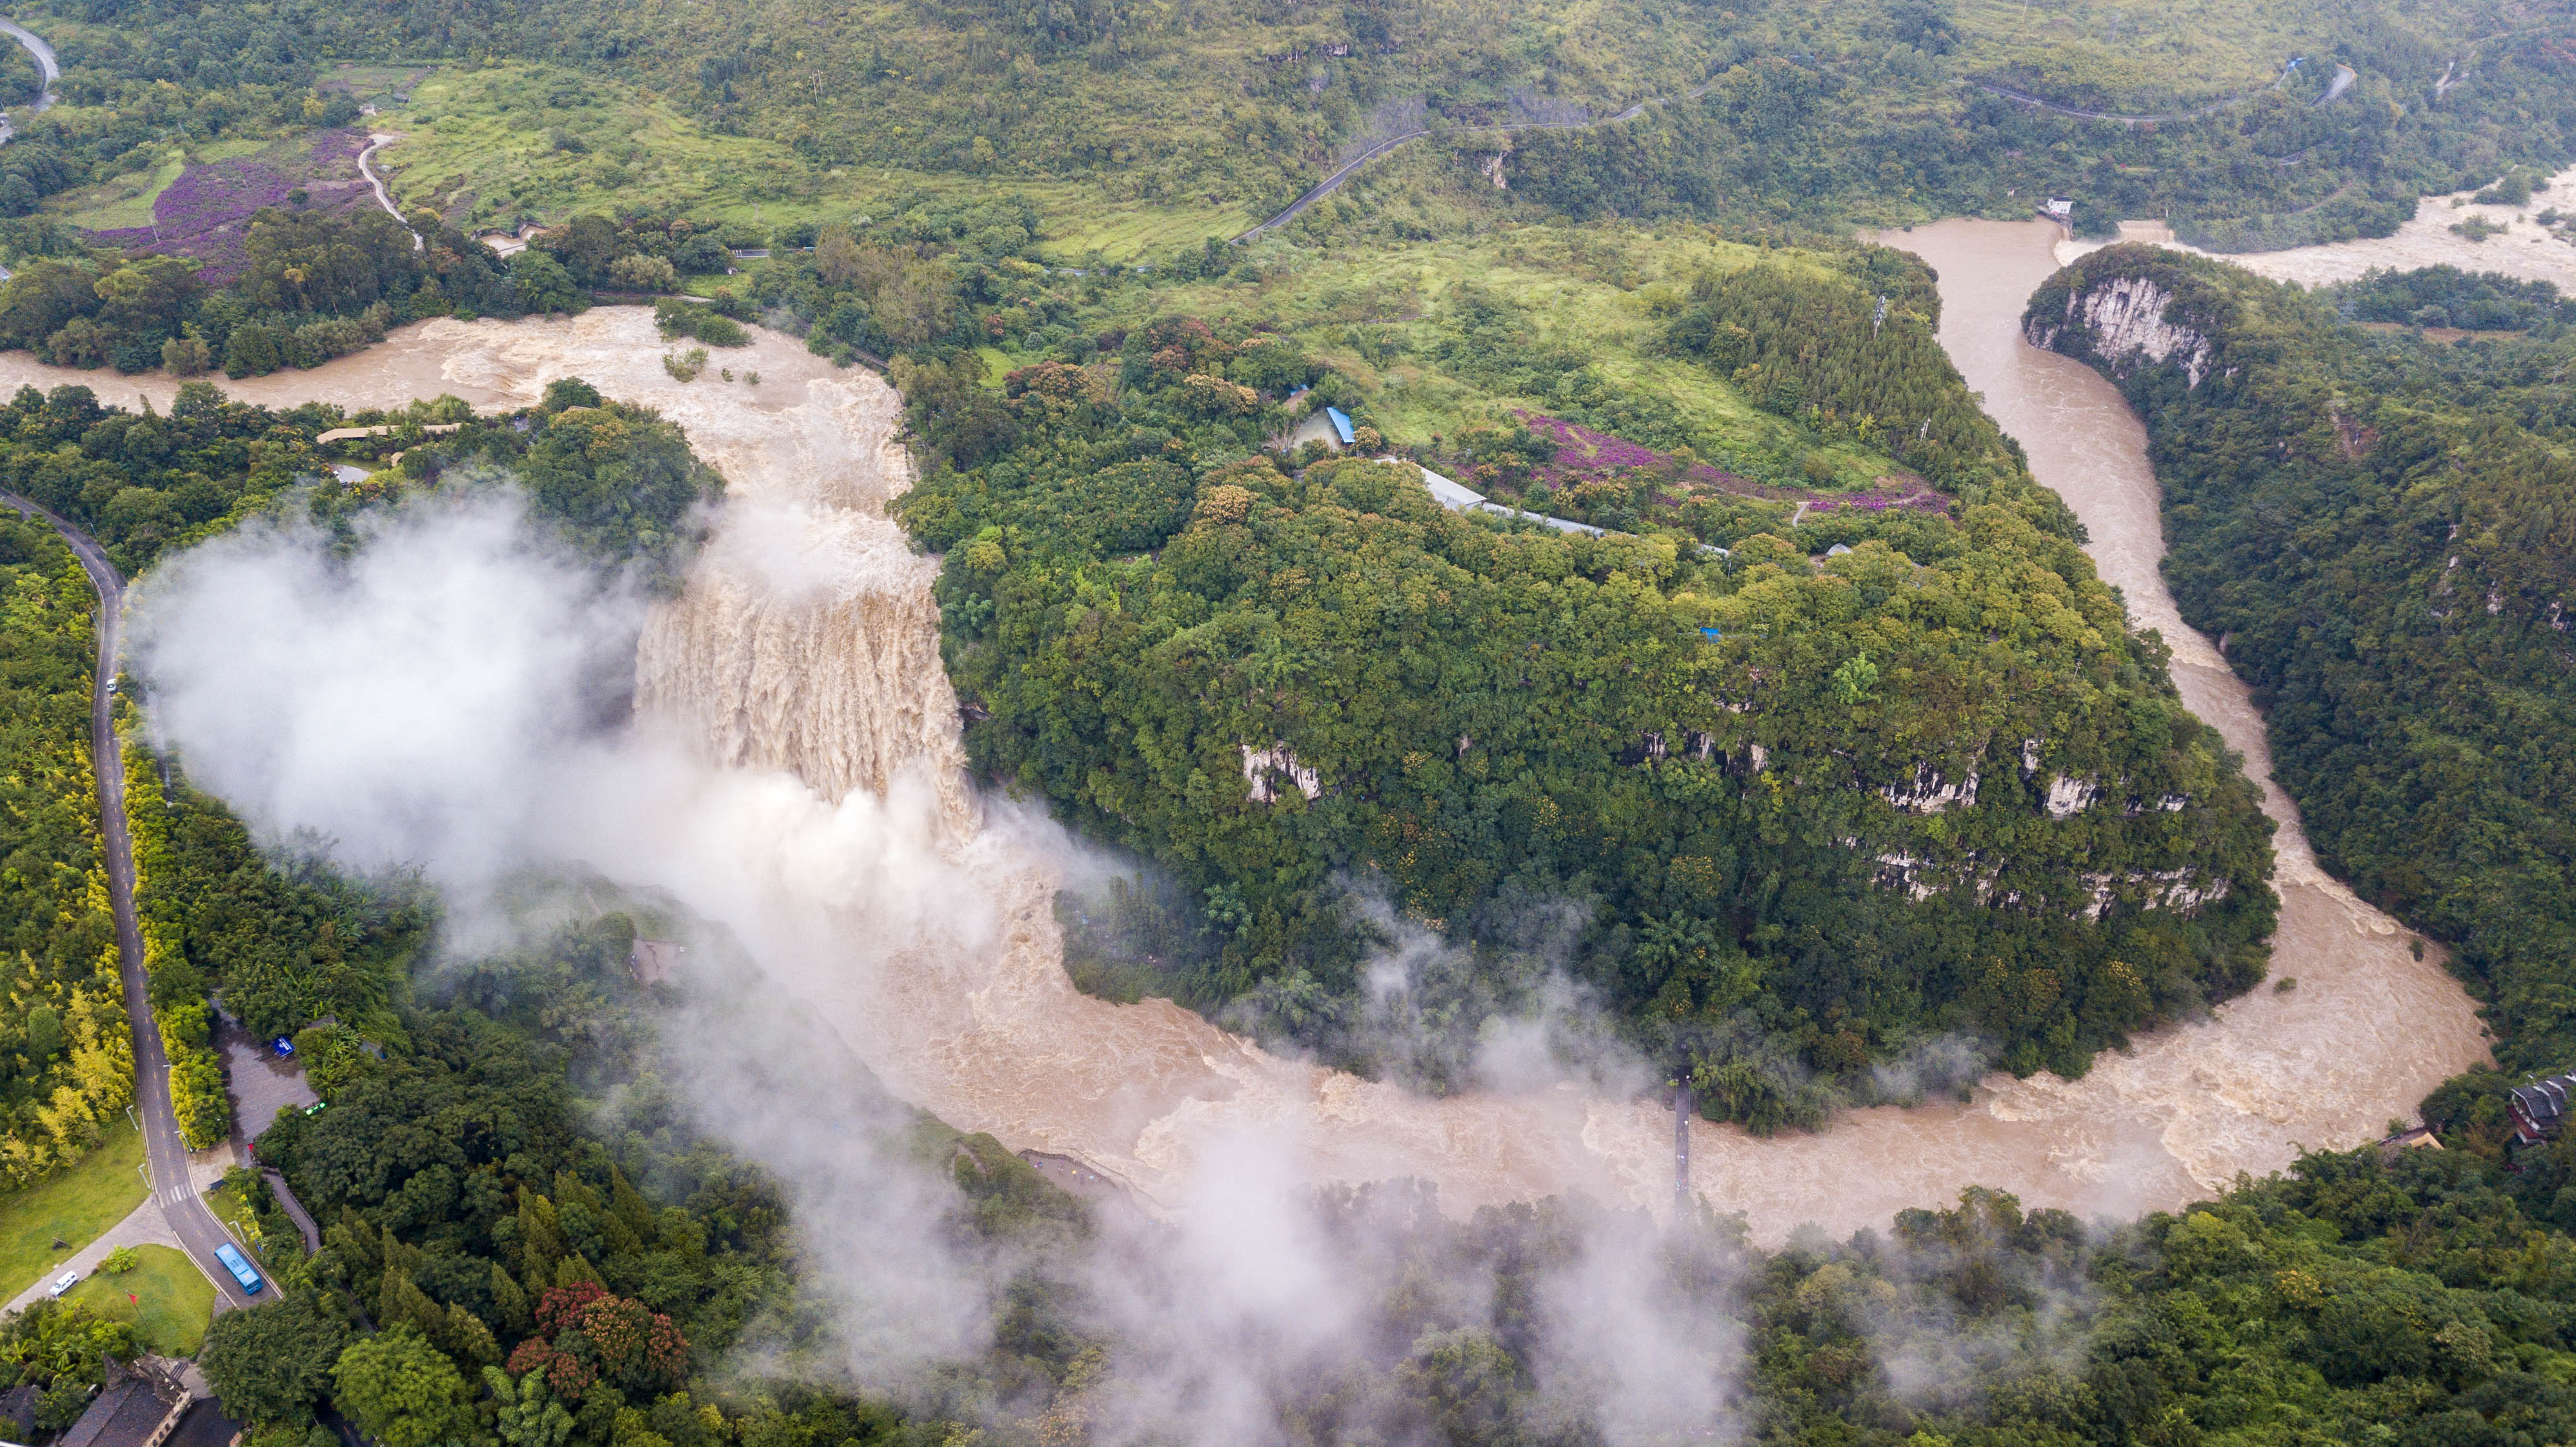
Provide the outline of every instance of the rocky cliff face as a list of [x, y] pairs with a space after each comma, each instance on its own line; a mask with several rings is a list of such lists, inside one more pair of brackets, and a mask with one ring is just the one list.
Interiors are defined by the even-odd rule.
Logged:
[[2024, 316], [2024, 335], [2032, 344], [2093, 363], [2120, 381], [2146, 370], [2170, 364], [2193, 390], [2213, 374], [2234, 375], [2221, 355], [2227, 302], [2204, 282], [2176, 264], [2176, 257], [2156, 248], [2134, 244], [2111, 247], [2086, 256], [2054, 276], [2034, 294]]
[[2209, 370], [2214, 349], [2206, 334], [2170, 319], [2174, 294], [2153, 279], [2117, 275], [2088, 287], [2067, 289], [2063, 321], [2045, 321], [2035, 316], [2026, 323], [2026, 335], [2035, 346], [2064, 351], [2057, 343], [2071, 329], [2078, 330], [2089, 349], [2119, 376], [2139, 366], [2177, 360], [2192, 387], [2197, 387]]

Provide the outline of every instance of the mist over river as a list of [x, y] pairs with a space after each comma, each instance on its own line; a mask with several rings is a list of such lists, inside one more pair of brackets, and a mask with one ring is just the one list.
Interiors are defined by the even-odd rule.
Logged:
[[[940, 664], [931, 563], [912, 554], [883, 505], [909, 483], [898, 398], [872, 373], [836, 370], [774, 332], [721, 360], [765, 377], [758, 387], [668, 377], [649, 311], [606, 307], [574, 319], [424, 323], [322, 368], [218, 385], [239, 399], [283, 406], [318, 397], [357, 410], [450, 392], [486, 409], [534, 404], [548, 380], [579, 374], [610, 395], [659, 408], [728, 479], [728, 499], [682, 598], [655, 607], [638, 656], [641, 723], [694, 761], [633, 784], [644, 805], [591, 801], [548, 813], [526, 848], [668, 893], [730, 933], [903, 1097], [962, 1129], [1082, 1160], [1167, 1214], [1224, 1199], [1247, 1179], [1277, 1185], [1414, 1177], [1435, 1183], [1448, 1210], [1571, 1192], [1658, 1212], [1672, 1209], [1672, 1120], [1640, 1066], [1628, 1091], [1546, 1080], [1436, 1101], [1278, 1056], [1162, 1000], [1125, 1006], [1080, 995], [1065, 977], [1050, 899], [1065, 871], [1090, 867], [1069, 840], [1027, 806], [980, 798], [962, 780], [955, 697]], [[2170, 1207], [2289, 1162], [2297, 1145], [2344, 1146], [2374, 1137], [2440, 1080], [2486, 1053], [2469, 1002], [2432, 953], [2415, 962], [2398, 927], [2319, 874], [2288, 802], [2266, 781], [2266, 807], [2279, 821], [2283, 918], [2272, 970], [2299, 986], [2258, 992], [2101, 1059], [2083, 1081], [1992, 1075], [1968, 1102], [1850, 1112], [1825, 1133], [1759, 1140], [1731, 1127], [1693, 1123], [1692, 1188], [1773, 1244], [1807, 1221], [1840, 1235], [1980, 1183], [2088, 1214]], [[2053, 226], [1955, 221], [1890, 238], [1940, 268], [1945, 344], [1994, 414], [2091, 528], [2093, 554], [2141, 624], [2163, 630], [2185, 700], [2267, 776], [2260, 722], [2214, 649], [2182, 627], [2155, 572], [2162, 541], [2142, 432], [2109, 385], [2075, 362], [2030, 350], [2017, 336], [2022, 299], [2052, 270]], [[55, 368], [0, 355], [0, 384], [89, 385], [109, 403], [169, 405], [176, 382]], [[234, 799], [262, 827], [329, 824]], [[794, 1108], [829, 1117], [833, 1102], [806, 1097]]]

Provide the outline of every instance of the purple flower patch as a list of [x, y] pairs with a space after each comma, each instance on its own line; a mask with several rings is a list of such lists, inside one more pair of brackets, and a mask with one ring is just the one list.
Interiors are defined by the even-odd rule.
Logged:
[[[1584, 482], [1642, 469], [1667, 474], [1674, 467], [1671, 456], [1560, 418], [1518, 410], [1514, 413], [1529, 430], [1552, 439], [1558, 449], [1552, 461], [1533, 470], [1537, 477], [1554, 487], [1568, 488]], [[1773, 501], [1806, 502], [1811, 513], [1848, 507], [1874, 512], [1899, 507], [1931, 512], [1946, 512], [1950, 500], [1926, 483], [1903, 489], [1876, 488], [1857, 492], [1836, 492], [1770, 487], [1701, 463], [1693, 465], [1683, 479], [1690, 487]]]
[[271, 154], [190, 166], [154, 200], [155, 225], [89, 233], [93, 241], [137, 252], [187, 257], [201, 262], [200, 273], [206, 284], [220, 286], [238, 277], [243, 267], [243, 242], [249, 219], [263, 208], [287, 206], [289, 193], [303, 188], [308, 211], [339, 211], [359, 202], [374, 205], [371, 192], [354, 164], [367, 142], [359, 132], [326, 132], [299, 156], [293, 148], [271, 148]]

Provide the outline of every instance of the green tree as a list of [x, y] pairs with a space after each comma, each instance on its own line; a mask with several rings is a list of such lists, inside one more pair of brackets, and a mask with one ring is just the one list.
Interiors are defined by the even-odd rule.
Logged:
[[274, 372], [280, 364], [281, 358], [275, 334], [268, 328], [254, 322], [234, 328], [227, 343], [223, 363], [227, 376], [237, 379]]
[[332, 1391], [332, 1367], [348, 1337], [348, 1326], [313, 1294], [304, 1294], [217, 1316], [199, 1353], [199, 1364], [228, 1416], [253, 1424], [288, 1424], [309, 1420], [314, 1403]]
[[388, 1447], [429, 1447], [470, 1441], [475, 1434], [474, 1393], [453, 1362], [415, 1328], [407, 1324], [346, 1347], [333, 1369], [333, 1400], [361, 1430]]
[[1871, 690], [1878, 680], [1879, 670], [1864, 651], [1839, 666], [1834, 672], [1833, 685], [1836, 698], [1847, 707], [1855, 706], [1868, 700]]
[[572, 1414], [549, 1389], [543, 1371], [528, 1371], [515, 1380], [498, 1366], [486, 1366], [481, 1375], [498, 1409], [495, 1429], [507, 1447], [563, 1447], [576, 1425]]
[[572, 313], [586, 309], [588, 300], [567, 270], [548, 253], [531, 248], [520, 252], [510, 259], [509, 267], [519, 309], [529, 313]]

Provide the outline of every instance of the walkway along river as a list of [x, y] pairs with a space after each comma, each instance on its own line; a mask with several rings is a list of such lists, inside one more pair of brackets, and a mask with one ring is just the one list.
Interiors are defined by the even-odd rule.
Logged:
[[[871, 373], [833, 371], [791, 338], [763, 332], [740, 361], [765, 376], [759, 389], [669, 378], [648, 311], [606, 307], [573, 319], [425, 323], [325, 367], [228, 384], [240, 399], [280, 405], [321, 397], [356, 409], [449, 391], [483, 407], [524, 405], [567, 373], [664, 411], [730, 482], [725, 514], [684, 595], [650, 623], [639, 660], [639, 706], [694, 738], [712, 773], [598, 820], [550, 812], [544, 846], [635, 884], [658, 887], [731, 932], [906, 1099], [959, 1127], [1079, 1160], [1161, 1210], [1184, 1210], [1210, 1176], [1255, 1165], [1280, 1184], [1416, 1177], [1435, 1183], [1448, 1210], [1572, 1191], [1662, 1214], [1674, 1201], [1674, 1115], [1662, 1099], [1562, 1084], [1433, 1100], [1275, 1055], [1162, 1000], [1123, 1006], [1076, 993], [1066, 978], [1050, 903], [1067, 851], [1024, 813], [980, 801], [960, 785], [955, 697], [939, 664], [931, 575], [882, 508], [909, 480], [897, 397]], [[2338, 1147], [2373, 1138], [2434, 1084], [2484, 1054], [2468, 1001], [2433, 961], [2413, 962], [2396, 927], [2318, 876], [2292, 825], [2283, 835], [2285, 914], [2275, 972], [2300, 979], [2105, 1056], [2083, 1081], [1992, 1076], [1968, 1102], [1850, 1112], [1825, 1133], [1758, 1140], [1730, 1127], [1688, 1123], [1691, 1185], [1773, 1243], [1807, 1220], [1841, 1234], [1984, 1183], [2040, 1204], [2111, 1214], [2174, 1206], [2290, 1161], [2298, 1144]], [[1944, 271], [1945, 341], [2050, 482], [2087, 516], [2097, 556], [2143, 618], [2177, 643], [2184, 694], [2261, 768], [2261, 737], [2239, 687], [2177, 623], [2153, 572], [2160, 536], [2139, 430], [2110, 389], [2074, 363], [2026, 351], [2016, 339], [2022, 298], [2049, 270], [2052, 227], [1974, 223], [1913, 233]], [[140, 391], [167, 407], [172, 380], [69, 372], [0, 355], [0, 385], [84, 383], [129, 406]]]

